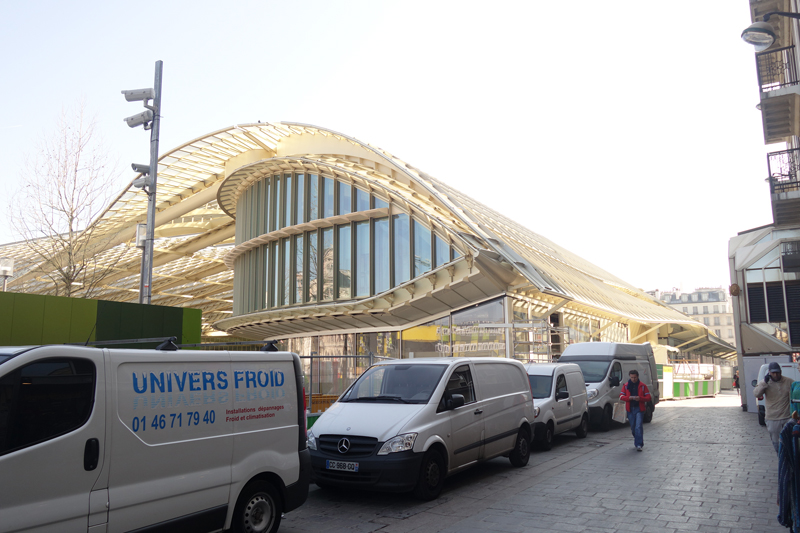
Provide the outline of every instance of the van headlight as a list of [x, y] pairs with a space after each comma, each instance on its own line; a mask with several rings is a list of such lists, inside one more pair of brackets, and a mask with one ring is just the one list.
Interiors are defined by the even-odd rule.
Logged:
[[307, 433], [307, 448], [310, 450], [317, 450], [316, 439], [312, 431], [313, 430], [308, 430]]
[[385, 442], [379, 451], [377, 455], [386, 455], [397, 452], [412, 450], [414, 445], [415, 440], [418, 434], [416, 433], [409, 433], [407, 434], [399, 435]]
[[591, 389], [587, 390], [587, 399], [589, 400], [593, 399], [598, 396], [598, 390], [596, 389]]
[[540, 412], [540, 407], [536, 406], [534, 408], [534, 418], [536, 418], [539, 416]]

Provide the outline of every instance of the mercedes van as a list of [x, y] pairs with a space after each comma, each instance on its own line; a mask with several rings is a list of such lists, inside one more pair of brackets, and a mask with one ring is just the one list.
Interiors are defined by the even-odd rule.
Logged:
[[516, 360], [493, 358], [428, 358], [385, 361], [368, 368], [330, 408], [323, 413], [308, 433], [313, 479], [321, 487], [347, 487], [400, 492], [411, 491], [420, 499], [433, 500], [441, 493], [445, 477], [477, 463], [499, 456], [507, 456], [515, 467], [525, 466], [529, 458], [533, 405], [529, 383], [522, 363]]
[[278, 531], [282, 513], [294, 509], [306, 501], [310, 476], [301, 370], [298, 355], [278, 352], [173, 351], [54, 346], [0, 348], [0, 529], [4, 532], [110, 533], [135, 531]]
[[551, 450], [554, 436], [568, 431], [574, 431], [579, 438], [585, 438], [588, 432], [589, 416], [586, 385], [579, 365], [570, 363], [530, 363], [525, 365], [528, 376], [535, 405], [534, 410], [534, 441], [544, 450]]
[[643, 422], [649, 423], [652, 419], [655, 407], [659, 400], [659, 395], [656, 366], [652, 346], [648, 343], [637, 344], [602, 342], [569, 344], [559, 358], [559, 362], [577, 364], [582, 370], [586, 383], [591, 424], [604, 432], [610, 429], [615, 404], [622, 404], [619, 398], [622, 386], [628, 379], [630, 370], [638, 370], [640, 380], [648, 387], [653, 400], [647, 403]]

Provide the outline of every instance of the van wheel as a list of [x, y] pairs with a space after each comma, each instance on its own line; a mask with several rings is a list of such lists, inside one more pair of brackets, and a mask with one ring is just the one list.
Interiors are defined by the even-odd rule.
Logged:
[[521, 428], [517, 435], [514, 448], [508, 457], [513, 467], [524, 467], [528, 463], [530, 455], [530, 444], [527, 432]]
[[649, 403], [646, 404], [646, 409], [645, 413], [643, 417], [643, 422], [646, 423], [650, 423], [652, 420], [654, 412], [654, 407]]
[[540, 448], [546, 451], [551, 450], [554, 434], [554, 429], [552, 421], [549, 421], [545, 427], [544, 431], [542, 431], [541, 437], [539, 441]]
[[282, 504], [277, 492], [271, 484], [263, 481], [254, 481], [245, 486], [237, 502], [232, 522], [234, 531], [238, 533], [276, 533], [281, 522]]
[[585, 438], [588, 433], [589, 424], [588, 415], [584, 414], [581, 421], [580, 425], [576, 428], [575, 433], [578, 438]]
[[600, 423], [600, 430], [605, 433], [611, 429], [612, 415], [612, 409], [610, 405], [606, 405], [604, 408], [601, 422]]
[[441, 492], [443, 486], [446, 473], [444, 460], [439, 452], [435, 449], [429, 449], [425, 454], [423, 458], [418, 481], [414, 491], [414, 496], [425, 501], [429, 501], [437, 498]]

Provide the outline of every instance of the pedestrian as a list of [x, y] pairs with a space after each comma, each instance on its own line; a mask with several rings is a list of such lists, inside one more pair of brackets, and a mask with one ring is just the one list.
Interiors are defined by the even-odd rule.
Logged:
[[768, 371], [762, 382], [758, 383], [754, 389], [754, 394], [759, 400], [763, 397], [765, 404], [765, 417], [767, 429], [774, 448], [778, 452], [779, 448], [780, 432], [791, 419], [790, 406], [791, 387], [793, 380], [782, 375], [781, 368], [777, 361], [769, 364]]
[[736, 391], [738, 396], [740, 393], [740, 381], [738, 370], [735, 373], [733, 380], [733, 386]]
[[651, 395], [646, 385], [639, 380], [639, 372], [634, 369], [629, 372], [629, 381], [624, 385], [620, 396], [620, 400], [625, 402], [628, 419], [634, 439], [634, 444], [637, 451], [642, 451], [643, 445], [643, 420], [646, 409], [647, 402], [651, 401]]

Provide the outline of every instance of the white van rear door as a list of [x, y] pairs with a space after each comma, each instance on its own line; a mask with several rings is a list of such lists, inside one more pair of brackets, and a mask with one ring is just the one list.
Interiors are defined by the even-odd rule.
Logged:
[[87, 531], [90, 494], [101, 472], [105, 445], [105, 380], [103, 350], [65, 346], [45, 346], [22, 354], [0, 366], [0, 471], [2, 475], [0, 486], [0, 527], [4, 532], [27, 531], [63, 533]]

